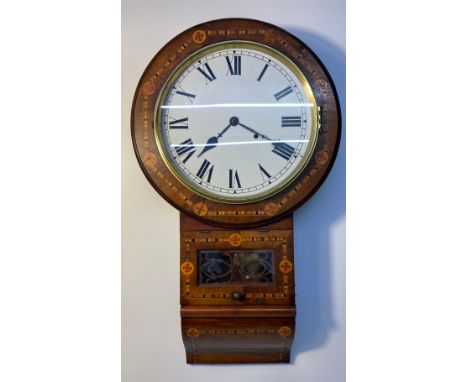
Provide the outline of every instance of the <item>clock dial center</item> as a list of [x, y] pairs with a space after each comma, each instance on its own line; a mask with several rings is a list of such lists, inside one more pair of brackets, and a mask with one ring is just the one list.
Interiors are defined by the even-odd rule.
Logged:
[[235, 126], [239, 124], [239, 118], [235, 116], [231, 117], [229, 121], [231, 126]]

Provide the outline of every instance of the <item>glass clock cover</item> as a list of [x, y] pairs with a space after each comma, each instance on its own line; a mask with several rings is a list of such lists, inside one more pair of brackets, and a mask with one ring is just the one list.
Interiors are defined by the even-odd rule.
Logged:
[[164, 160], [174, 176], [195, 192], [210, 199], [234, 204], [256, 201], [270, 197], [280, 191], [294, 180], [310, 159], [316, 143], [318, 134], [318, 107], [309, 83], [297, 66], [280, 52], [261, 44], [243, 41], [233, 41], [208, 46], [185, 59], [167, 80], [156, 103], [155, 118], [155, 130], [156, 140]]

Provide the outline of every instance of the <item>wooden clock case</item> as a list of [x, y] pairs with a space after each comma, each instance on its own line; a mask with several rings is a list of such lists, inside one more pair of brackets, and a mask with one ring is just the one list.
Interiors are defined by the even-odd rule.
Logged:
[[[135, 93], [132, 112], [132, 135], [136, 156], [146, 177], [160, 195], [180, 211], [180, 291], [182, 334], [188, 363], [289, 363], [295, 328], [294, 254], [293, 247], [293, 212], [316, 192], [330, 171], [338, 150], [341, 128], [339, 104], [334, 85], [324, 66], [313, 52], [302, 42], [287, 32], [271, 24], [249, 19], [220, 19], [197, 25], [179, 34], [161, 49], [146, 68]], [[311, 86], [320, 109], [319, 137], [311, 159], [296, 179], [281, 191], [265, 200], [244, 204], [230, 204], [211, 200], [199, 195], [184, 185], [167, 167], [157, 147], [154, 131], [154, 113], [156, 100], [166, 80], [182, 60], [198, 50], [212, 44], [231, 40], [246, 40], [268, 45], [290, 58], [304, 74]], [[230, 266], [231, 280], [210, 285], [206, 270], [214, 252]], [[251, 253], [260, 254], [262, 263], [267, 269], [266, 276], [261, 280], [246, 279], [245, 268]]]

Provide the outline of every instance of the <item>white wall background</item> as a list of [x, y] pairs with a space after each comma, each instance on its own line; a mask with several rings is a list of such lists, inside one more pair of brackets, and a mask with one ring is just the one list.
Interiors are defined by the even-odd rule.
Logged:
[[312, 48], [329, 70], [337, 88], [345, 122], [345, 0], [290, 0], [286, 1], [246, 0], [225, 1], [215, 0], [194, 1], [182, 0], [122, 0], [122, 249], [123, 256], [122, 307], [122, 378], [123, 382], [244, 381], [345, 382], [345, 125], [343, 121], [343, 136], [337, 160], [327, 180], [317, 194], [295, 213], [295, 251], [297, 307], [298, 311], [296, 333], [292, 351], [292, 363], [288, 365], [190, 366], [186, 364], [180, 329], [179, 306], [179, 229], [178, 212], [161, 198], [152, 188], [141, 171], [134, 156], [130, 132], [130, 118], [132, 99], [138, 81], [146, 66], [158, 50], [176, 34], [198, 23], [212, 19], [228, 17], [245, 17], [263, 20], [277, 25], [296, 35]]

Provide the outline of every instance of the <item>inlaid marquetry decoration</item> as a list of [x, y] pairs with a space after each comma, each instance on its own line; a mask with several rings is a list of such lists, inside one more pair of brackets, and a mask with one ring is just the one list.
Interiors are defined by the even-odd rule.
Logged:
[[288, 273], [292, 271], [293, 267], [291, 261], [288, 260], [288, 259], [284, 259], [280, 262], [279, 267], [279, 269], [284, 273]]
[[207, 214], [208, 210], [208, 208], [206, 204], [202, 202], [197, 202], [193, 207], [193, 209], [196, 215], [199, 216], [204, 216]]
[[240, 246], [242, 243], [242, 237], [238, 233], [234, 233], [229, 236], [229, 242], [231, 246], [236, 247]]
[[184, 275], [188, 275], [192, 274], [195, 268], [193, 264], [190, 262], [184, 262], [181, 266], [181, 271]]
[[147, 81], [143, 86], [143, 91], [145, 95], [151, 95], [156, 91], [157, 87], [153, 81]]
[[326, 151], [319, 151], [318, 153], [317, 151], [316, 157], [315, 155], [316, 161], [320, 164], [324, 164], [326, 163], [328, 159], [328, 155]]
[[191, 328], [187, 330], [187, 336], [191, 337], [192, 338], [198, 337], [200, 334], [200, 332], [195, 328]]
[[206, 39], [206, 33], [205, 31], [200, 29], [195, 31], [192, 36], [193, 41], [198, 44], [202, 44]]
[[[180, 270], [163, 269], [180, 276], [180, 293], [182, 333], [188, 363], [288, 363], [295, 329], [295, 308], [293, 212], [317, 191], [330, 172], [338, 151], [341, 131], [340, 107], [334, 85], [324, 65], [310, 48], [293, 35], [274, 25], [251, 19], [228, 18], [202, 23], [179, 33], [156, 54], [145, 70], [136, 89], [131, 118], [133, 143], [137, 159], [145, 176], [159, 194], [180, 211]], [[155, 247], [155, 255], [162, 255]]]
[[278, 330], [278, 334], [283, 337], [287, 337], [291, 335], [292, 331], [290, 327], [284, 326]]
[[269, 216], [273, 216], [277, 214], [279, 210], [279, 208], [277, 204], [275, 203], [269, 203], [265, 206], [264, 210], [265, 214]]
[[144, 162], [147, 167], [153, 171], [157, 171], [155, 166], [157, 161], [156, 155], [148, 152], [149, 153], [145, 153], [144, 158]]

